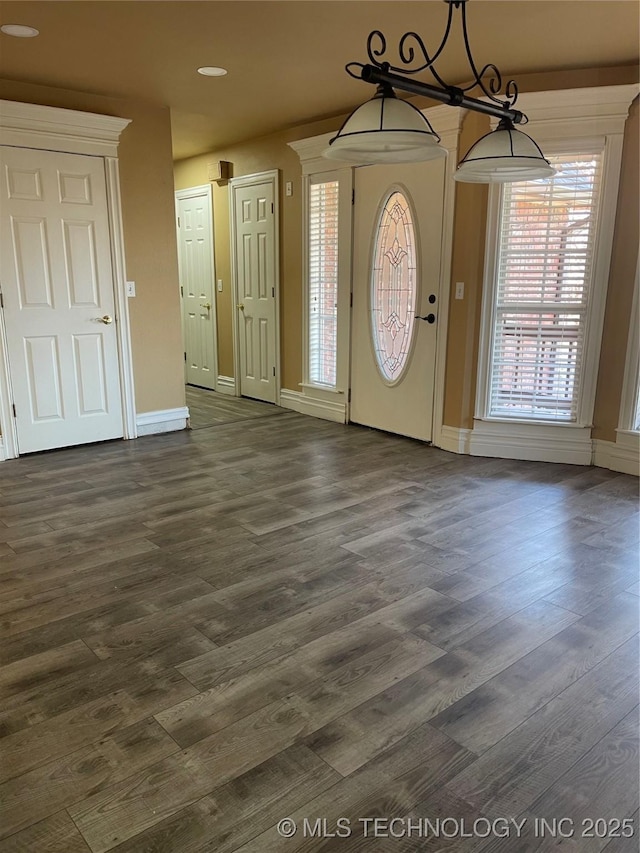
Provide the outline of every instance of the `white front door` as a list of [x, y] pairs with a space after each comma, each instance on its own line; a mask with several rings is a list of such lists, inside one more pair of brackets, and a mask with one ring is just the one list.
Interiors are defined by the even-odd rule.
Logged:
[[245, 185], [233, 185], [234, 201], [235, 265], [236, 269], [240, 395], [275, 403], [277, 398], [276, 358], [277, 325], [276, 302], [276, 261], [274, 195], [274, 180], [268, 179]]
[[432, 438], [433, 409], [445, 170], [445, 160], [424, 163], [368, 166], [355, 169], [351, 394], [350, 418], [352, 422], [427, 441]]
[[8, 354], [19, 452], [23, 453], [123, 437], [122, 408], [104, 161], [97, 157], [2, 146], [0, 153], [1, 173], [1, 275]]
[[217, 374], [216, 361], [216, 322], [212, 239], [213, 235], [210, 188], [206, 187], [193, 195], [187, 195], [187, 191], [182, 191], [177, 194], [179, 269], [183, 315], [183, 330], [185, 353], [185, 378], [187, 383], [215, 390]]

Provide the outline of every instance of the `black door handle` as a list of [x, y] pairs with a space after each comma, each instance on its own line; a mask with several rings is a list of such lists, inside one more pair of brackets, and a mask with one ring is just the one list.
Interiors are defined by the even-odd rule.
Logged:
[[431, 324], [435, 323], [436, 318], [434, 314], [430, 313], [429, 315], [423, 316], [415, 315], [415, 319], [425, 320], [426, 321]]

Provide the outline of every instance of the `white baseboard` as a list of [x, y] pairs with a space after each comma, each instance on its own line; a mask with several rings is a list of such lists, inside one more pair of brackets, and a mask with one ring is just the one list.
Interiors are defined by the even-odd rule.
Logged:
[[221, 393], [235, 396], [236, 392], [235, 383], [235, 379], [232, 377], [218, 375], [216, 385], [216, 390]]
[[607, 468], [611, 470], [636, 476], [640, 476], [640, 435], [636, 433], [618, 431], [616, 442], [593, 440], [593, 464], [597, 466]]
[[315, 398], [301, 392], [286, 389], [282, 389], [280, 393], [280, 406], [307, 415], [339, 423], [346, 423], [346, 403]]
[[189, 411], [187, 407], [183, 407], [167, 410], [161, 410], [136, 414], [136, 423], [138, 436], [142, 436], [181, 430], [186, 429], [189, 416]]
[[440, 431], [440, 438], [436, 446], [441, 449], [459, 454], [469, 454], [470, 440], [472, 430], [459, 428], [443, 425]]
[[4, 444], [1, 434], [0, 437], [0, 462], [5, 461], [6, 459]]
[[562, 426], [481, 421], [477, 420], [470, 435], [469, 450], [471, 455], [488, 457], [552, 462], [581, 465], [592, 465], [591, 428], [569, 427]]

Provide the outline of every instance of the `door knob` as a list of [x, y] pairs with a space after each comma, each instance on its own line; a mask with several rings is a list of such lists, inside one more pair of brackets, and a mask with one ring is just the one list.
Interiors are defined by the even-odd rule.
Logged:
[[208, 310], [206, 311], [210, 311], [212, 306], [211, 307], [211, 303], [208, 302], [200, 304], [202, 305], [199, 306]]
[[245, 308], [244, 304], [240, 303], [239, 305], [238, 303], [236, 307], [240, 310], [243, 311], [245, 310]]
[[415, 319], [425, 320], [429, 323], [432, 324], [435, 322], [436, 318], [434, 314], [430, 313], [429, 315], [423, 316], [415, 315]]
[[104, 316], [97, 318], [95, 318], [95, 320], [104, 324], [110, 324], [114, 321], [112, 317], [108, 315], [104, 315]]

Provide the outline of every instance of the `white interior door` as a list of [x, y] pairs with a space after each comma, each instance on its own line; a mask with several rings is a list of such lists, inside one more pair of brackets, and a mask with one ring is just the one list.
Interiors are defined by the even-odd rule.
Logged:
[[277, 354], [276, 265], [276, 240], [274, 198], [274, 180], [270, 179], [233, 186], [234, 204], [235, 263], [237, 299], [240, 395], [275, 403], [277, 399], [277, 380], [276, 376]]
[[185, 353], [185, 379], [187, 383], [215, 390], [217, 377], [216, 356], [216, 317], [215, 308], [212, 213], [210, 188], [207, 187], [188, 195], [185, 190], [177, 194], [179, 269], [183, 315], [183, 330]]
[[104, 160], [97, 157], [2, 146], [0, 153], [1, 171], [1, 271], [7, 346], [19, 453], [23, 453], [121, 437], [123, 433], [122, 409]]
[[369, 166], [356, 169], [355, 180], [351, 394], [350, 421], [427, 441], [432, 439], [432, 429], [444, 193], [445, 159], [422, 163]]

